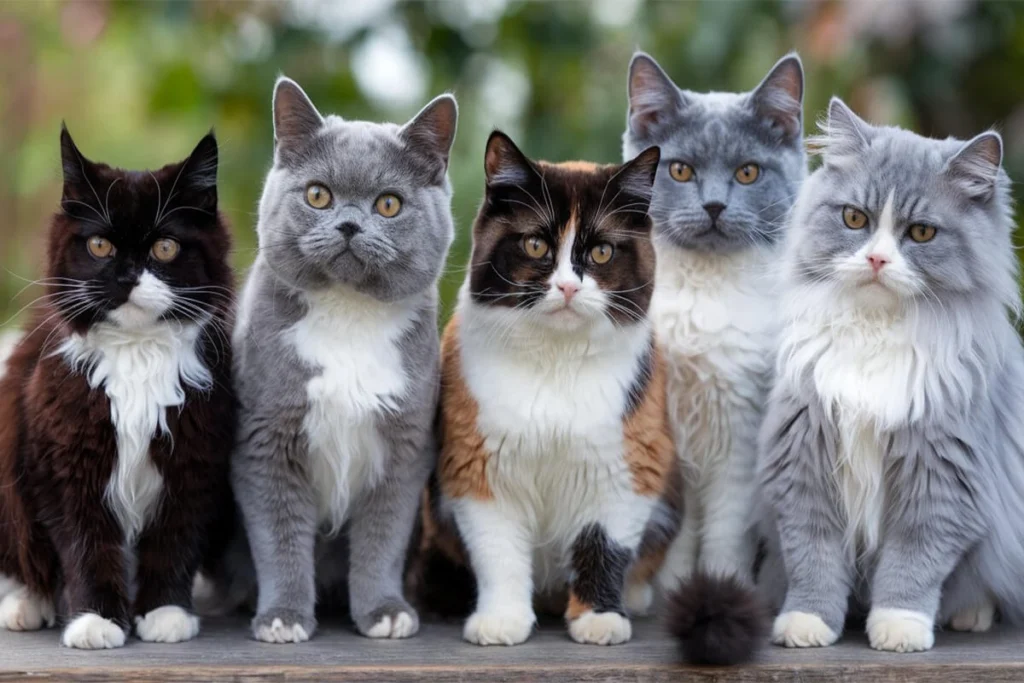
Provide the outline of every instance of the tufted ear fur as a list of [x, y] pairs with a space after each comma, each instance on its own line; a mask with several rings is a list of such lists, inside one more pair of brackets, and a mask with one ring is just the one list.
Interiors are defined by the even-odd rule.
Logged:
[[629, 66], [628, 89], [629, 106], [627, 123], [632, 132], [641, 137], [647, 137], [661, 128], [679, 114], [684, 105], [684, 100], [681, 92], [653, 58], [643, 52], [637, 52], [633, 57]]
[[445, 94], [437, 97], [429, 103], [401, 129], [399, 134], [411, 152], [428, 164], [436, 173], [441, 178], [447, 170], [450, 151], [456, 135], [458, 112], [457, 103], [453, 96]]
[[995, 191], [1003, 154], [1003, 143], [1000, 135], [992, 130], [976, 136], [966, 143], [949, 161], [946, 168], [946, 174], [955, 181], [970, 198], [982, 201], [990, 200]]
[[485, 171], [486, 183], [488, 187], [524, 185], [537, 175], [537, 171], [532, 161], [527, 158], [507, 135], [500, 131], [495, 130], [491, 134], [487, 142], [485, 154]]
[[801, 61], [797, 53], [792, 53], [779, 60], [764, 79], [752, 93], [750, 100], [755, 112], [783, 132], [784, 137], [788, 140], [799, 139], [802, 135], [803, 126], [802, 119], [802, 105], [804, 86], [804, 74]]
[[281, 75], [276, 82], [273, 97], [273, 113], [275, 144], [277, 149], [289, 149], [313, 136], [323, 126], [323, 118], [301, 87], [294, 81]]

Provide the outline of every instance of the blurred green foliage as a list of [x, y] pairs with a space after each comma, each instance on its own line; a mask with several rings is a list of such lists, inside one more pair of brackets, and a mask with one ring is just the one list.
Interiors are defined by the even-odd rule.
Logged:
[[745, 90], [754, 86], [779, 56], [796, 48], [807, 69], [806, 118], [809, 131], [832, 94], [843, 96], [867, 119], [906, 126], [928, 135], [965, 137], [996, 124], [1008, 141], [1006, 165], [1013, 177], [1024, 177], [1024, 3], [969, 0], [847, 0], [662, 2], [638, 0], [515, 2], [503, 0], [453, 0], [400, 3], [393, 0], [191, 1], [110, 2], [26, 0], [0, 3], [0, 320], [17, 325], [16, 311], [40, 293], [33, 287], [15, 295], [43, 271], [45, 230], [60, 197], [59, 126], [64, 119], [85, 155], [122, 167], [154, 167], [183, 157], [212, 125], [221, 144], [220, 197], [235, 234], [234, 262], [242, 274], [255, 255], [255, 208], [272, 151], [271, 87], [280, 72], [299, 80], [322, 111], [353, 118], [404, 121], [435, 93], [452, 90], [460, 100], [460, 130], [450, 164], [458, 235], [441, 288], [448, 308], [463, 277], [471, 224], [482, 190], [482, 148], [488, 131], [497, 125], [513, 135], [529, 155], [556, 160], [582, 158], [605, 162], [619, 161], [626, 106], [626, 66], [636, 47], [652, 53], [681, 86], [693, 89]]

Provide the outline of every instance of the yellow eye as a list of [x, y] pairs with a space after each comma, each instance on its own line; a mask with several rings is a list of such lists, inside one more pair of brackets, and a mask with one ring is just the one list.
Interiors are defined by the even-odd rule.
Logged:
[[542, 238], [535, 236], [528, 236], [523, 239], [523, 248], [527, 255], [534, 259], [540, 259], [547, 255], [549, 248], [548, 243]]
[[846, 205], [843, 210], [843, 219], [846, 226], [851, 229], [858, 230], [864, 228], [868, 222], [867, 216], [861, 211], [855, 208]]
[[331, 192], [325, 186], [318, 184], [311, 184], [306, 191], [306, 199], [308, 204], [312, 207], [318, 209], [323, 209], [330, 205], [332, 198]]
[[692, 180], [694, 176], [694, 169], [686, 163], [678, 162], [672, 162], [669, 168], [670, 174], [673, 179], [679, 182], [688, 182]]
[[97, 258], [107, 258], [116, 255], [116, 249], [110, 241], [102, 237], [94, 236], [87, 241], [87, 248], [92, 255]]
[[740, 184], [748, 185], [756, 181], [759, 177], [760, 169], [757, 164], [749, 163], [736, 170], [735, 177]]
[[392, 194], [384, 194], [377, 198], [375, 205], [376, 211], [381, 215], [387, 218], [393, 217], [398, 214], [401, 208], [401, 200], [396, 196]]
[[168, 263], [174, 260], [178, 255], [180, 251], [180, 245], [176, 240], [168, 238], [164, 238], [156, 241], [151, 248], [151, 254], [156, 260], [164, 263]]
[[910, 225], [909, 234], [912, 240], [919, 243], [924, 243], [930, 241], [935, 237], [937, 230], [935, 227], [929, 225], [919, 224]]
[[592, 248], [591, 253], [591, 259], [598, 265], [604, 264], [611, 260], [614, 253], [614, 249], [612, 245], [607, 243], [602, 243]]

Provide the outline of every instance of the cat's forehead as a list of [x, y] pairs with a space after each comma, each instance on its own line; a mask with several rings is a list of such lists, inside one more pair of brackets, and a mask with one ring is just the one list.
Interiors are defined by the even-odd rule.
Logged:
[[288, 170], [301, 176], [303, 180], [318, 180], [331, 183], [354, 191], [378, 189], [382, 184], [412, 181], [411, 168], [404, 145], [398, 135], [400, 128], [393, 124], [379, 124], [360, 121], [345, 121], [338, 117], [328, 116], [322, 129], [314, 140], [310, 142], [300, 159], [292, 163]]
[[671, 135], [663, 144], [663, 158], [681, 157], [685, 161], [693, 163], [722, 161], [731, 164], [744, 162], [777, 149], [777, 143], [770, 138], [765, 125], [748, 106], [748, 94], [726, 93], [696, 93], [686, 92], [687, 105], [677, 117], [677, 124]]

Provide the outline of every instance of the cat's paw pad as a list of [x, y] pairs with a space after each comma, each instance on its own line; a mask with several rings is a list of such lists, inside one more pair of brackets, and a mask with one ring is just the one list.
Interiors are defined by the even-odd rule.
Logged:
[[515, 645], [525, 642], [530, 635], [536, 620], [534, 613], [529, 609], [503, 611], [501, 612], [476, 612], [469, 617], [464, 627], [463, 636], [466, 641], [480, 645]]
[[157, 608], [151, 611], [144, 616], [137, 616], [135, 621], [137, 637], [146, 642], [175, 643], [191, 640], [198, 635], [200, 628], [200, 621], [198, 617], [191, 614], [179, 606], [169, 605]]
[[61, 642], [65, 647], [84, 649], [107, 649], [123, 647], [126, 640], [126, 634], [124, 630], [111, 620], [92, 613], [86, 613], [77, 617], [66, 626], [62, 635]]
[[293, 610], [282, 610], [278, 609], [259, 614], [253, 619], [252, 628], [254, 637], [258, 640], [269, 643], [301, 643], [309, 640], [315, 629], [316, 621], [311, 617], [306, 617]]
[[52, 626], [55, 621], [55, 613], [54, 606], [51, 600], [35, 595], [25, 587], [21, 587], [4, 596], [0, 603], [0, 627], [13, 631], [30, 631]]
[[645, 616], [649, 614], [654, 597], [654, 591], [651, 585], [646, 582], [641, 583], [631, 583], [627, 585], [624, 596], [624, 600], [627, 612], [632, 616]]
[[993, 624], [996, 610], [994, 605], [989, 603], [980, 606], [959, 611], [953, 615], [949, 622], [950, 628], [957, 631], [972, 632], [986, 632], [991, 629]]
[[870, 611], [867, 621], [867, 633], [871, 647], [878, 650], [904, 653], [930, 650], [934, 643], [934, 620], [924, 613], [904, 609], [884, 608], [874, 608]]
[[624, 616], [615, 612], [596, 612], [588, 610], [576, 618], [569, 621], [568, 626], [569, 634], [576, 642], [584, 644], [613, 645], [624, 643], [631, 639], [631, 622]]
[[796, 611], [791, 611], [780, 614], [774, 621], [772, 632], [772, 640], [775, 644], [793, 648], [822, 647], [833, 644], [838, 639], [838, 634], [828, 627], [820, 617], [814, 614]]

